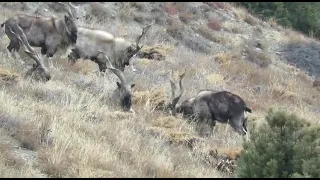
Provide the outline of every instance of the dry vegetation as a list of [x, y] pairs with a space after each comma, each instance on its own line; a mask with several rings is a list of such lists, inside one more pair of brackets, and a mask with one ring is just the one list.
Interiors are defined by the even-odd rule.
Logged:
[[[197, 13], [190, 15], [191, 11], [182, 11], [188, 7], [188, 3], [162, 3], [161, 10], [168, 16], [154, 17], [168, 23], [163, 26], [159, 23], [144, 41], [149, 46], [145, 46], [136, 64], [139, 70], [136, 74], [127, 68], [124, 72], [128, 80], [136, 84], [134, 91], [133, 107], [138, 114], [134, 116], [110, 105], [108, 100], [112, 90], [116, 87], [116, 78], [111, 72], [103, 76], [97, 73], [97, 65], [87, 60], [78, 61], [74, 67], [67, 66], [66, 59], [53, 58], [55, 68], [50, 69], [53, 79], [46, 83], [39, 83], [23, 78], [27, 68], [21, 59], [13, 59], [5, 48], [8, 43], [7, 37], [2, 33], [0, 60], [0, 105], [0, 135], [0, 177], [234, 177], [234, 162], [241, 150], [242, 139], [227, 125], [218, 123], [211, 137], [199, 137], [194, 125], [181, 118], [168, 115], [161, 110], [169, 100], [170, 92], [168, 73], [171, 69], [182, 72], [187, 67], [187, 73], [183, 82], [186, 90], [181, 100], [193, 96], [201, 89], [228, 90], [241, 96], [254, 111], [249, 116], [249, 132], [252, 123], [263, 123], [266, 109], [273, 107], [293, 112], [313, 123], [319, 124], [319, 110], [320, 102], [319, 91], [312, 87], [312, 82], [307, 74], [277, 59], [276, 54], [269, 49], [276, 43], [288, 42], [290, 39], [296, 43], [302, 42], [292, 39], [287, 29], [283, 33], [271, 28], [260, 27], [257, 31], [258, 24], [264, 25], [260, 20], [254, 18], [242, 9], [231, 6], [227, 3], [215, 2], [202, 5], [224, 14], [234, 14], [234, 20], [223, 20], [216, 18], [201, 18]], [[122, 4], [117, 14], [109, 15], [102, 5], [107, 3], [92, 3], [92, 16], [78, 20], [92, 27], [109, 28], [112, 32], [114, 27], [124, 26], [119, 19], [129, 21], [132, 13], [138, 13], [131, 8], [136, 8], [140, 13], [151, 7], [149, 3]], [[205, 54], [193, 51], [179, 43], [174, 43], [170, 36], [182, 42], [186, 37], [185, 30], [191, 25], [195, 25], [193, 33], [212, 42], [213, 53]], [[263, 50], [257, 51], [249, 41], [253, 38], [248, 36], [256, 33], [262, 37]], [[141, 14], [134, 16], [131, 20], [141, 24], [150, 21]], [[5, 10], [0, 13], [1, 23], [10, 15], [16, 13]], [[142, 30], [132, 27], [138, 31], [124, 32], [132, 39]], [[106, 20], [110, 16], [120, 17], [109, 24]], [[194, 24], [198, 18], [201, 25]], [[162, 61], [149, 61], [158, 58]], [[223, 27], [230, 31], [222, 31]], [[98, 21], [105, 21], [97, 25]], [[126, 30], [130, 29], [127, 25]]]

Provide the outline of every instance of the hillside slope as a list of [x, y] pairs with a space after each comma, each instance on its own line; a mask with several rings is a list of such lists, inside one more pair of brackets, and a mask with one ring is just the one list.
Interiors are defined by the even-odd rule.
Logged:
[[[218, 123], [211, 137], [199, 137], [194, 126], [178, 116], [174, 117], [154, 108], [169, 101], [171, 92], [168, 75], [169, 70], [175, 70], [175, 75], [187, 68], [187, 72], [183, 83], [186, 90], [180, 101], [193, 96], [201, 89], [227, 90], [241, 96], [254, 111], [249, 116], [249, 129], [253, 123], [263, 123], [265, 113], [270, 107], [293, 112], [314, 124], [319, 124], [320, 106], [319, 90], [311, 86], [315, 75], [320, 74], [319, 42], [304, 36], [292, 30], [280, 27], [273, 22], [264, 22], [251, 16], [243, 9], [234, 7], [227, 3], [204, 3], [200, 2], [176, 3], [150, 2], [93, 3], [76, 3], [80, 6], [76, 13], [78, 25], [103, 29], [117, 36], [132, 40], [141, 33], [142, 28], [155, 20], [155, 24], [141, 41], [146, 45], [141, 52], [149, 52], [151, 48], [157, 48], [159, 54], [165, 59], [149, 59], [141, 55], [134, 61], [139, 72], [133, 72], [127, 67], [124, 73], [129, 82], [135, 83], [133, 107], [138, 114], [123, 113], [118, 107], [112, 107], [108, 100], [118, 80], [114, 74], [108, 73], [104, 76], [99, 75], [97, 65], [90, 61], [82, 60], [71, 66], [67, 65], [67, 58], [53, 57], [54, 67], [50, 69], [53, 79], [46, 83], [38, 83], [22, 78], [30, 65], [28, 58], [14, 59], [6, 49], [9, 41], [1, 28], [0, 59], [0, 125], [1, 140], [0, 145], [0, 177], [235, 177], [233, 162], [221, 164], [226, 157], [233, 160], [241, 149], [242, 139], [227, 125]], [[4, 22], [7, 18], [19, 13], [62, 16], [65, 14], [52, 3], [29, 2], [17, 3], [2, 2], [0, 10], [0, 22]]]

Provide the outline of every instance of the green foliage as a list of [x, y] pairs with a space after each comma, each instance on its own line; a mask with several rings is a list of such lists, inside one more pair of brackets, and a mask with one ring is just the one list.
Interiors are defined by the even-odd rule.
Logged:
[[313, 32], [316, 37], [320, 37], [320, 12], [319, 10], [320, 6], [320, 2], [237, 2], [236, 4], [244, 7], [248, 9], [249, 11], [262, 19], [267, 20], [271, 18], [276, 19], [279, 24], [285, 27], [291, 27], [306, 34], [309, 34], [309, 32]]
[[237, 168], [238, 176], [244, 178], [280, 178], [303, 177], [320, 177], [320, 125], [311, 125], [303, 119], [301, 119], [294, 115], [289, 115], [283, 112], [275, 112], [271, 109], [266, 117], [267, 124], [259, 128], [255, 127], [252, 129], [250, 141], [244, 143], [244, 150], [237, 162]]

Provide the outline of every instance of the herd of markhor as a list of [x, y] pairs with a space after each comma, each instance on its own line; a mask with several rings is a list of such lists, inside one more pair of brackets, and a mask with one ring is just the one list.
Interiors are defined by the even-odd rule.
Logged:
[[[116, 82], [117, 88], [112, 95], [112, 101], [123, 108], [124, 111], [130, 111], [134, 113], [131, 102], [132, 94], [132, 89], [136, 84], [128, 84], [125, 79], [123, 72], [126, 66], [131, 66], [132, 70], [136, 71], [132, 64], [131, 60], [139, 51], [143, 47], [139, 45], [141, 37], [153, 26], [151, 24], [143, 28], [141, 35], [137, 37], [135, 42], [131, 42], [119, 37], [115, 37], [108, 32], [91, 28], [76, 26], [75, 19], [70, 8], [74, 9], [79, 8], [70, 3], [67, 4], [58, 2], [59, 5], [69, 14], [63, 18], [25, 15], [16, 15], [6, 20], [1, 26], [10, 40], [10, 44], [6, 47], [10, 52], [19, 51], [21, 44], [25, 53], [35, 61], [34, 65], [27, 73], [28, 76], [33, 76], [36, 80], [49, 81], [51, 77], [50, 73], [43, 63], [43, 58], [32, 47], [41, 47], [41, 54], [50, 59], [59, 51], [65, 51], [69, 48], [71, 48], [68, 58], [70, 65], [74, 64], [77, 59], [89, 59], [97, 63], [101, 72], [105, 72], [109, 68], [120, 80], [120, 82]], [[180, 75], [179, 85], [180, 89], [179, 95], [175, 97], [176, 86], [172, 77], [170, 77], [170, 82], [172, 90], [172, 100], [167, 106], [174, 116], [177, 113], [182, 113], [184, 118], [201, 123], [203, 122], [208, 123], [212, 129], [217, 122], [225, 123], [229, 122], [232, 128], [241, 135], [247, 134], [247, 112], [252, 112], [242, 98], [230, 92], [224, 91], [202, 90], [192, 98], [186, 100], [176, 107], [177, 104], [183, 93], [182, 80], [186, 72]]]

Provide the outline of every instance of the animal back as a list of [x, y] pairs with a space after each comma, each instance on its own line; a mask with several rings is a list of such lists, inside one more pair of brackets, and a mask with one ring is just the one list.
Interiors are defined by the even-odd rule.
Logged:
[[114, 36], [111, 34], [105, 31], [99, 30], [95, 30], [87, 28], [82, 27], [78, 27], [78, 33], [83, 36], [86, 36], [87, 38], [100, 40], [101, 41], [110, 42], [114, 40]]

